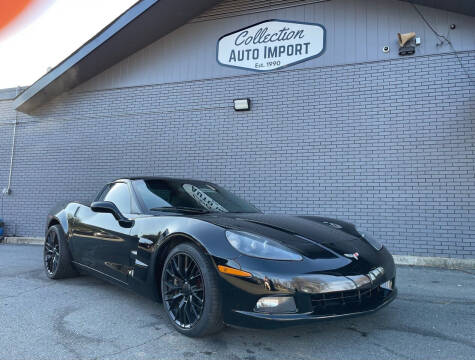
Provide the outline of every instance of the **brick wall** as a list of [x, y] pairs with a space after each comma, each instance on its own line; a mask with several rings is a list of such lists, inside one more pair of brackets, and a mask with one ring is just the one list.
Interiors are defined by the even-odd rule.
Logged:
[[[90, 202], [104, 182], [127, 175], [159, 175], [207, 179], [221, 184], [246, 198], [267, 213], [320, 214], [349, 220], [372, 232], [396, 254], [475, 258], [475, 89], [452, 53], [350, 65], [285, 71], [217, 79], [88, 92], [73, 91], [40, 108], [34, 116], [20, 115], [13, 172], [12, 195], [4, 197], [4, 217], [10, 233], [22, 236], [42, 236], [46, 212], [56, 202], [71, 200]], [[6, 186], [11, 138], [13, 113], [10, 101], [0, 101], [0, 188]], [[232, 109], [232, 98], [251, 97], [253, 111], [237, 113]], [[458, 54], [475, 78], [475, 52]]]

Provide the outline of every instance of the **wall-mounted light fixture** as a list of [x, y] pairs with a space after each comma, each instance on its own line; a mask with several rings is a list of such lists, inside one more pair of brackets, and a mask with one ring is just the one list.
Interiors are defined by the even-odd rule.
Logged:
[[237, 111], [249, 111], [250, 109], [250, 99], [248, 98], [244, 98], [246, 99], [234, 99], [234, 110]]
[[416, 33], [414, 32], [410, 32], [408, 33], [399, 33], [397, 34], [398, 38], [399, 47], [399, 55], [404, 56], [409, 55], [413, 55], [415, 52], [415, 42], [414, 37], [415, 39]]

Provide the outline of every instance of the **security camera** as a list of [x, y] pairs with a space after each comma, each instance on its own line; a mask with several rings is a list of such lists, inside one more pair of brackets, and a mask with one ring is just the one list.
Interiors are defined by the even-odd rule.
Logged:
[[382, 50], [384, 53], [389, 53], [390, 49], [389, 46], [384, 46]]

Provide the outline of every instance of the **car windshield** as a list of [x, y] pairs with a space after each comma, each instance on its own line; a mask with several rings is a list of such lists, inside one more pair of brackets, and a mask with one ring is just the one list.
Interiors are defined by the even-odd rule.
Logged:
[[181, 180], [155, 179], [150, 180], [138, 180], [134, 181], [134, 187], [141, 198], [146, 208], [150, 211], [166, 211], [172, 209], [187, 211], [207, 212], [257, 213], [261, 211], [246, 201], [233, 194], [221, 187], [214, 184], [204, 182]]

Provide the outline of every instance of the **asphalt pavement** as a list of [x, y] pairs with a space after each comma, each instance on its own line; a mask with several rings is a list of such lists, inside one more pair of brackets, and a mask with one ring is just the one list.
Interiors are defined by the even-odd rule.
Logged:
[[253, 330], [238, 328], [227, 328], [217, 335], [201, 339], [193, 339], [180, 335], [168, 324], [162, 305], [128, 291], [89, 276], [57, 281], [49, 280], [44, 273], [42, 262], [42, 247], [23, 245], [0, 245], [0, 360], [41, 359], [49, 360], [62, 359], [219, 359], [249, 360], [260, 359], [378, 359], [416, 359], [475, 360], [475, 271], [457, 271], [428, 268], [398, 267], [397, 280], [400, 296], [391, 304], [377, 313], [357, 318], [341, 319], [276, 330]]

